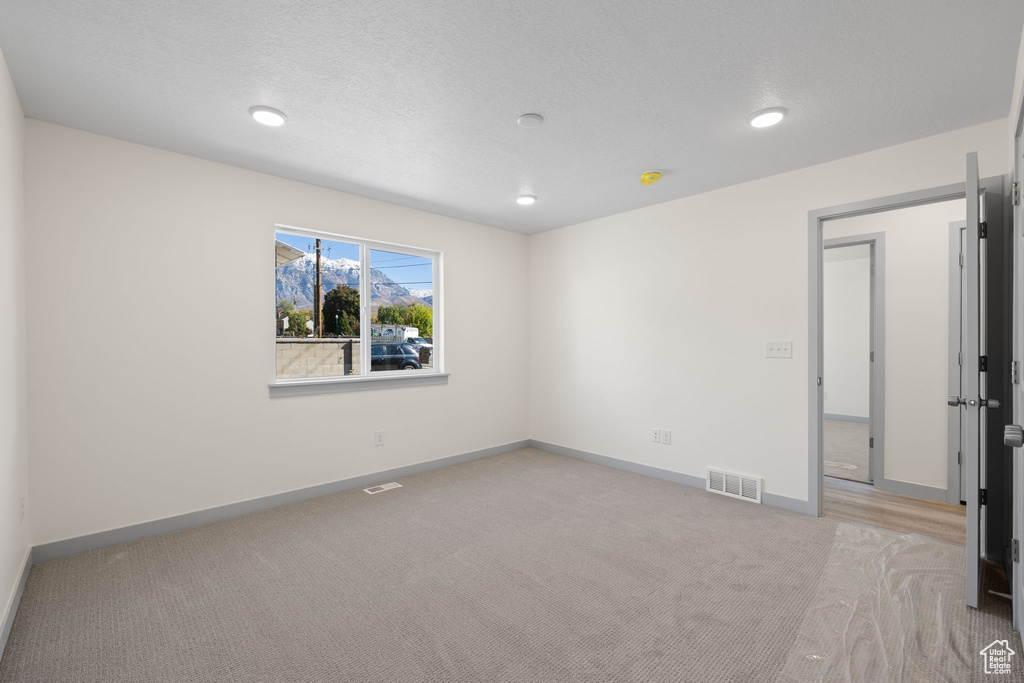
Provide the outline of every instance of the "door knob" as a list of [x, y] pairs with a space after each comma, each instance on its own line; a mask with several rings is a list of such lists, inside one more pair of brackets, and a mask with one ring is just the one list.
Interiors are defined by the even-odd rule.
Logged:
[[1020, 448], [1024, 447], [1024, 429], [1019, 425], [1014, 424], [1004, 426], [1004, 445], [1015, 448]]
[[956, 396], [949, 396], [947, 400], [948, 405], [952, 407], [957, 407], [966, 403], [966, 399]]

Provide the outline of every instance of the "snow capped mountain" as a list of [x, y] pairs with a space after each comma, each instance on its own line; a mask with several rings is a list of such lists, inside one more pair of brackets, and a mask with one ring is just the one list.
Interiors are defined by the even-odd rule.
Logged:
[[425, 289], [409, 289], [410, 293], [414, 296], [420, 299], [424, 303], [432, 307], [433, 299], [433, 292], [432, 288], [427, 288]]
[[[277, 300], [284, 299], [293, 302], [297, 309], [312, 308], [313, 304], [312, 300], [316, 269], [316, 257], [311, 253], [281, 266], [276, 269], [277, 290], [276, 294]], [[373, 305], [404, 303], [429, 303], [415, 293], [396, 283], [378, 270], [371, 268], [370, 275], [370, 287], [371, 301]], [[321, 258], [321, 275], [324, 294], [341, 285], [347, 285], [358, 288], [359, 278], [359, 261], [343, 258], [335, 259]]]

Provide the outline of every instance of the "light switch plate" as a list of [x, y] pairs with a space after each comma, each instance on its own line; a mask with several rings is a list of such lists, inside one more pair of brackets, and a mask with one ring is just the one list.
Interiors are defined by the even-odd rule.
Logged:
[[792, 341], [767, 341], [765, 344], [765, 358], [792, 358]]

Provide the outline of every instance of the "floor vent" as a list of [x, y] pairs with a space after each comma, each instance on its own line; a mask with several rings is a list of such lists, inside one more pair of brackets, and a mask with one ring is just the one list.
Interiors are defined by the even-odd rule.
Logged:
[[716, 470], [709, 469], [707, 475], [706, 490], [753, 502], [761, 503], [762, 478], [753, 477]]
[[363, 489], [367, 494], [374, 494], [400, 487], [403, 486], [395, 482], [392, 482], [384, 484], [370, 487]]

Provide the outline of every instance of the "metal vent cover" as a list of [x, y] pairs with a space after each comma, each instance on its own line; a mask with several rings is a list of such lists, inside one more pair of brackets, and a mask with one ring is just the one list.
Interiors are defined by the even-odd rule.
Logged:
[[709, 469], [707, 473], [706, 490], [728, 496], [761, 504], [762, 482], [761, 477], [755, 477], [719, 470]]
[[362, 489], [368, 494], [373, 494], [378, 493], [396, 488], [402, 487], [402, 485], [395, 482], [392, 482], [384, 484], [370, 487]]

